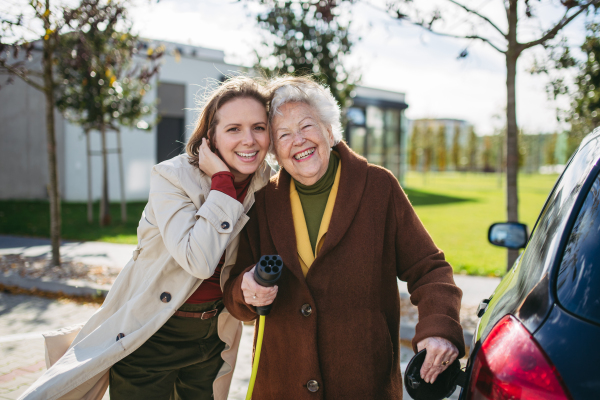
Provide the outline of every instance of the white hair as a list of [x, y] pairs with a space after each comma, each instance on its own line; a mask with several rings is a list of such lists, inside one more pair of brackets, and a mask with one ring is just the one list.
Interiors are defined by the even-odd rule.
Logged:
[[302, 102], [312, 107], [316, 112], [323, 124], [331, 128], [334, 140], [334, 145], [338, 144], [343, 138], [340, 107], [336, 100], [331, 93], [330, 89], [318, 83], [307, 77], [293, 77], [288, 76], [284, 77], [276, 78], [270, 84], [272, 92], [270, 106], [269, 121], [271, 124], [275, 115], [283, 115], [278, 109], [285, 104], [291, 102]]

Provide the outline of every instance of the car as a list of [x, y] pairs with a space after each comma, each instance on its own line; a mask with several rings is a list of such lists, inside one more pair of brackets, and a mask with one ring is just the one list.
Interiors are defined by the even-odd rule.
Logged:
[[525, 225], [516, 223], [498, 223], [489, 227], [488, 238], [492, 244], [505, 247], [524, 250], [489, 299], [483, 300], [478, 311], [480, 319], [474, 335], [466, 370], [466, 383], [460, 394], [460, 400], [549, 399], [589, 400], [600, 398], [600, 128], [586, 136], [557, 181], [544, 205], [530, 236]]

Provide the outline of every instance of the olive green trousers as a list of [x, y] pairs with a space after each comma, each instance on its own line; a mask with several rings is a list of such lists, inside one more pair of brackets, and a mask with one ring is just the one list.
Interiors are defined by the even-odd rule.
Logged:
[[[223, 363], [221, 356], [225, 343], [220, 340], [217, 333], [218, 317], [206, 319], [172, 316], [162, 327], [139, 348], [113, 366], [110, 371], [110, 381], [109, 390], [111, 400], [185, 400], [189, 399], [210, 400], [213, 396], [213, 382]], [[185, 304], [178, 310], [190, 312], [201, 312], [213, 310], [218, 307], [222, 309], [222, 300], [199, 304]]]

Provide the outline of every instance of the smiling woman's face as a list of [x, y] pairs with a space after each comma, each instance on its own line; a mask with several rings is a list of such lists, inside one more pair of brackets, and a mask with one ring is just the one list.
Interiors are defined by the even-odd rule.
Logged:
[[326, 172], [329, 164], [330, 148], [335, 144], [331, 128], [324, 125], [315, 111], [310, 105], [302, 102], [289, 102], [279, 108], [280, 113], [274, 116], [272, 123], [274, 147], [278, 163], [296, 180], [305, 185], [311, 185], [317, 182]]
[[221, 106], [218, 111], [218, 121], [213, 139], [216, 148], [234, 176], [236, 182], [244, 181], [250, 174], [255, 172], [264, 159], [269, 148], [270, 140], [267, 128], [267, 115], [265, 107], [256, 100], [251, 98], [238, 98], [230, 101]]

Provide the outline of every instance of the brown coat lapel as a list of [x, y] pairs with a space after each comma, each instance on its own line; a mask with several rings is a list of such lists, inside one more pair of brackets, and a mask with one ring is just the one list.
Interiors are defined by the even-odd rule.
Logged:
[[281, 169], [279, 173], [270, 180], [273, 182], [265, 187], [265, 203], [267, 212], [266, 217], [273, 242], [278, 254], [286, 261], [286, 265], [291, 272], [297, 277], [300, 282], [305, 282], [305, 281], [298, 258], [296, 241], [290, 202], [290, 187], [291, 177], [285, 170]]
[[344, 235], [351, 225], [358, 210], [360, 205], [366, 183], [367, 175], [367, 161], [352, 151], [344, 142], [341, 142], [333, 148], [340, 154], [341, 166], [340, 184], [332, 216], [324, 243], [319, 253], [319, 257], [323, 257], [340, 242]]

